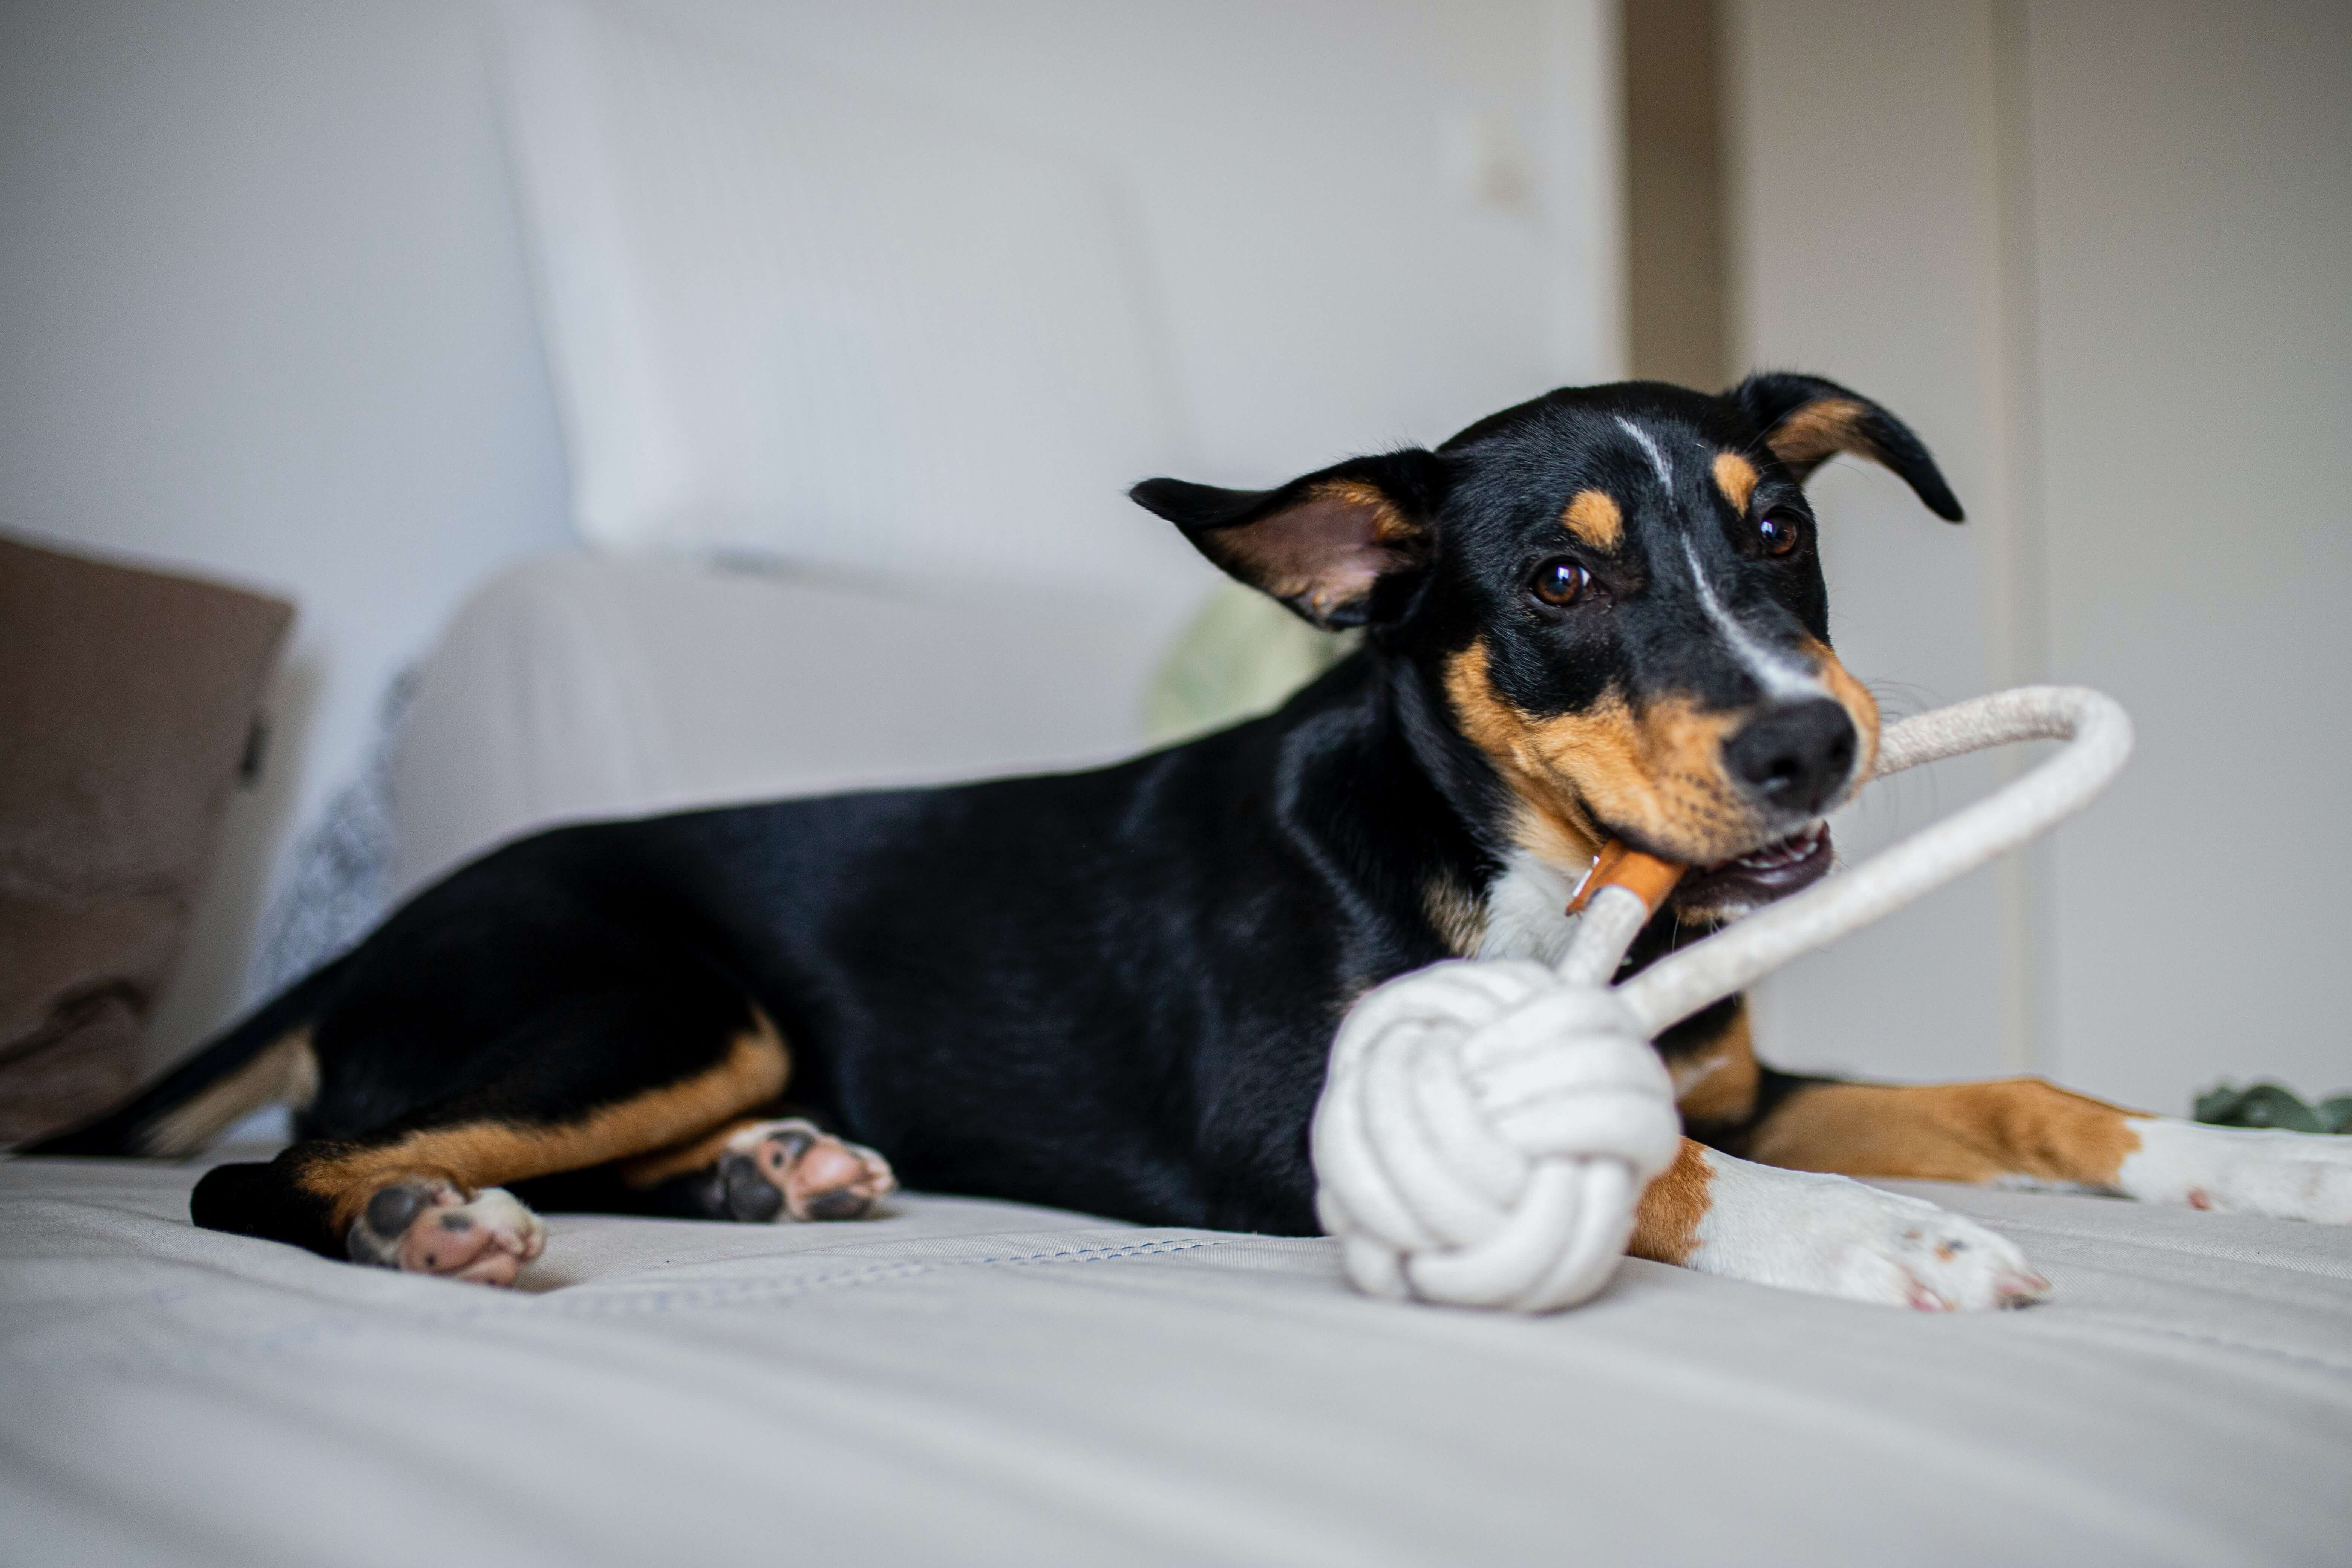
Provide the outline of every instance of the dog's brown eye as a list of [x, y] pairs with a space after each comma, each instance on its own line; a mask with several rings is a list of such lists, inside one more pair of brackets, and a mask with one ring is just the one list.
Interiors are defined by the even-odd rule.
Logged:
[[1795, 549], [1801, 538], [1800, 524], [1794, 515], [1782, 511], [1768, 512], [1757, 521], [1759, 537], [1766, 552], [1774, 556], [1786, 555]]
[[1574, 561], [1567, 558], [1557, 558], [1545, 563], [1537, 569], [1531, 586], [1534, 595], [1547, 605], [1558, 607], [1570, 605], [1581, 594], [1591, 581], [1589, 571]]

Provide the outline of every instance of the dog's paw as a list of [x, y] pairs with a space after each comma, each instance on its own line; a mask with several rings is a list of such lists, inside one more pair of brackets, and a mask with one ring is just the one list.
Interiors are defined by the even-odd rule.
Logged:
[[828, 1135], [805, 1120], [792, 1120], [749, 1123], [729, 1138], [717, 1167], [728, 1215], [740, 1221], [763, 1222], [787, 1217], [796, 1221], [856, 1219], [868, 1215], [898, 1184], [889, 1165], [873, 1151]]
[[2047, 1297], [2052, 1287], [2012, 1243], [1980, 1226], [1922, 1200], [1881, 1191], [1844, 1177], [1773, 1169], [1710, 1153], [1709, 1208], [1696, 1227], [1696, 1248], [1684, 1262], [1695, 1269], [1791, 1289], [1932, 1311], [1970, 1310], [2022, 1306]]
[[540, 1218], [503, 1188], [486, 1188], [471, 1195], [446, 1178], [415, 1178], [396, 1182], [376, 1191], [346, 1232], [347, 1251], [353, 1261], [410, 1272], [435, 1274], [501, 1287], [512, 1285], [525, 1266], [544, 1251], [545, 1228]]
[[2352, 1226], [2352, 1137], [2261, 1129], [2227, 1128], [2154, 1117], [2132, 1119], [2126, 1125], [2137, 1135], [2140, 1146], [2122, 1161], [2114, 1184], [2125, 1195], [2146, 1202], [2183, 1205], [2200, 1209]]

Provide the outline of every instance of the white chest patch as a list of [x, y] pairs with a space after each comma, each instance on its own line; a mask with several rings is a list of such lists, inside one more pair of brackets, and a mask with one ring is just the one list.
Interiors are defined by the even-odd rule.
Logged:
[[1530, 959], [1553, 966], [1564, 956], [1577, 928], [1577, 921], [1564, 912], [1575, 889], [1575, 880], [1522, 849], [1515, 849], [1508, 857], [1504, 873], [1490, 885], [1486, 897], [1485, 932], [1476, 956], [1482, 959]]

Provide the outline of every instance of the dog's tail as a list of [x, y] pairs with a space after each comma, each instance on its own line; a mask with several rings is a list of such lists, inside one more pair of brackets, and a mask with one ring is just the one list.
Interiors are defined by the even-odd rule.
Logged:
[[90, 1121], [17, 1149], [24, 1155], [184, 1157], [199, 1152], [239, 1119], [277, 1100], [306, 1100], [317, 1079], [308, 1026], [325, 1009], [350, 960], [329, 963], [263, 1005], [163, 1077]]

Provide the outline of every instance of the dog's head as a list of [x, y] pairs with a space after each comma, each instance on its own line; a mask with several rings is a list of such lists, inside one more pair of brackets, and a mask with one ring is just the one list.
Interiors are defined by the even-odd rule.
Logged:
[[1417, 666], [1456, 732], [1492, 766], [1509, 837], [1543, 859], [1573, 870], [1611, 836], [1694, 868], [1675, 896], [1685, 915], [1731, 913], [1802, 887], [1828, 868], [1830, 850], [1820, 819], [1870, 776], [1879, 731], [1876, 704], [1832, 652], [1815, 522], [1801, 484], [1833, 453], [1866, 455], [1895, 472], [1937, 516], [1958, 522], [1963, 513], [1926, 449], [1905, 426], [1875, 404], [1819, 377], [1759, 374], [1718, 397], [1652, 382], [1560, 390], [1478, 422], [1439, 447], [1351, 459], [1265, 491], [1235, 491], [1159, 478], [1135, 487], [1134, 500], [1178, 526], [1220, 567], [1324, 627], [1365, 626], [1377, 654]]

